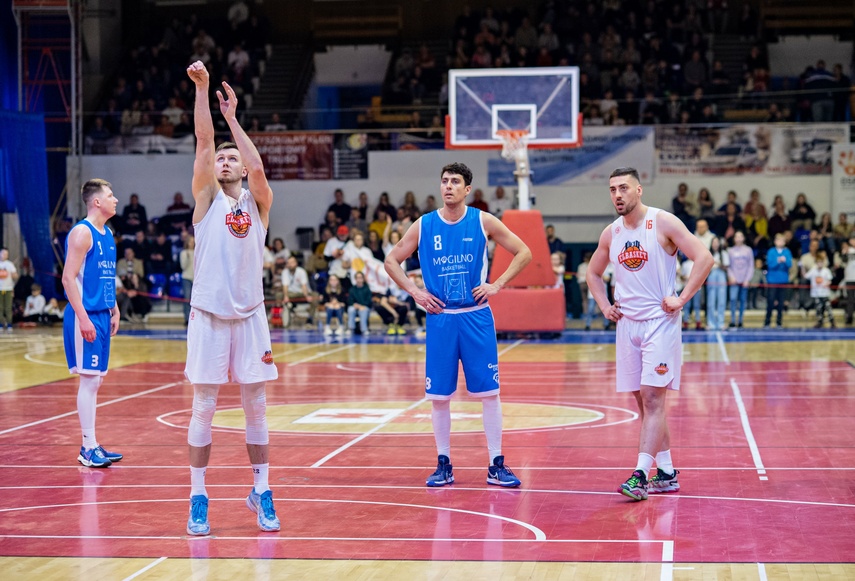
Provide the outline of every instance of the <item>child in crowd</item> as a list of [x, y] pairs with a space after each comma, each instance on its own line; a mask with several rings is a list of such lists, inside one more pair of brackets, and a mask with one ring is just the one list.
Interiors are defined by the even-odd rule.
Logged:
[[816, 321], [815, 328], [822, 328], [826, 314], [827, 314], [831, 329], [836, 328], [830, 301], [832, 274], [828, 266], [827, 256], [825, 251], [818, 251], [815, 266], [806, 273], [806, 277], [810, 282], [811, 287], [810, 294], [813, 299], [816, 312]]
[[31, 286], [31, 295], [27, 297], [25, 304], [23, 315], [24, 322], [36, 324], [44, 322], [44, 311], [46, 304], [46, 300], [41, 291], [41, 287], [38, 283]]
[[[322, 294], [320, 303], [323, 305], [326, 313], [326, 323], [324, 329], [324, 335], [332, 335], [340, 330], [344, 328], [343, 315], [346, 304], [346, 296], [339, 278], [334, 275], [331, 275]], [[338, 324], [335, 330], [330, 327], [333, 319], [337, 320]]]

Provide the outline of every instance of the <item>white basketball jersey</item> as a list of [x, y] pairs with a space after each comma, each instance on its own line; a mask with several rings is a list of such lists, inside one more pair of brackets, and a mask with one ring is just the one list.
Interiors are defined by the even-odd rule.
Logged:
[[645, 320], [667, 316], [661, 305], [664, 298], [675, 295], [676, 255], [669, 255], [658, 242], [656, 219], [660, 209], [648, 207], [646, 215], [637, 228], [631, 230], [625, 227], [623, 216], [614, 221], [611, 226], [612, 239], [609, 256], [615, 268], [615, 300], [619, 302], [622, 314], [632, 320]]
[[206, 215], [198, 224], [194, 224], [196, 241], [194, 277], [191, 305], [223, 319], [241, 319], [250, 316], [263, 302], [263, 258], [264, 242], [267, 232], [261, 221], [256, 203], [251, 193], [243, 188], [234, 209], [222, 189], [216, 194]]

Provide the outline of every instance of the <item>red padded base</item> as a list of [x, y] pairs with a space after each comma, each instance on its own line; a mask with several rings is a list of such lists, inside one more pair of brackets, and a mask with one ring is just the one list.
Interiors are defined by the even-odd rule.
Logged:
[[565, 327], [566, 310], [564, 288], [506, 288], [490, 298], [489, 302], [494, 315], [495, 323], [497, 332], [527, 332], [531, 331], [562, 332]]

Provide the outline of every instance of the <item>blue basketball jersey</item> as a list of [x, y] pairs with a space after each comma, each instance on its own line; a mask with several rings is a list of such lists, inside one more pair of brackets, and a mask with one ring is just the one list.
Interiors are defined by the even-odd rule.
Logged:
[[446, 309], [462, 309], [479, 306], [472, 295], [474, 288], [486, 282], [488, 265], [487, 256], [487, 237], [481, 221], [481, 210], [467, 206], [465, 215], [457, 222], [451, 223], [444, 220], [437, 210], [424, 215], [420, 219], [419, 257], [425, 288], [445, 304]]
[[[85, 256], [76, 280], [77, 287], [81, 294], [84, 309], [88, 312], [92, 312], [112, 309], [116, 304], [116, 250], [113, 235], [109, 228], [105, 227], [103, 233], [99, 232], [88, 220], [81, 220], [75, 227], [88, 226], [92, 236], [92, 246]], [[66, 255], [68, 251], [66, 238]]]

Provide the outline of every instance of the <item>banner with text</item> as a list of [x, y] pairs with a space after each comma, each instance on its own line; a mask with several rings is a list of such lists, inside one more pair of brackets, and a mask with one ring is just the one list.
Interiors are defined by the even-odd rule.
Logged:
[[[561, 185], [604, 184], [613, 170], [620, 166], [630, 166], [636, 168], [643, 183], [648, 183], [653, 179], [654, 157], [654, 129], [647, 126], [622, 126], [618, 127], [583, 127], [583, 146], [573, 149], [529, 149], [528, 153], [532, 173], [531, 180], [534, 185]], [[516, 184], [514, 162], [499, 157], [488, 161], [488, 182], [490, 186], [512, 186]]]
[[656, 146], [659, 164], [657, 170], [662, 175], [763, 174], [767, 176], [830, 174], [832, 170], [832, 149], [835, 143], [849, 143], [849, 125], [840, 123], [836, 124], [739, 124], [724, 126], [664, 126], [656, 128]]
[[855, 144], [847, 143], [843, 144], [835, 144], [832, 151], [833, 158], [832, 167], [832, 199], [831, 208], [836, 224], [836, 216], [840, 213], [847, 213], [850, 217], [855, 216]]
[[250, 137], [261, 155], [268, 180], [315, 180], [368, 179], [368, 158], [367, 135], [362, 133], [346, 134], [316, 133], [252, 133]]

